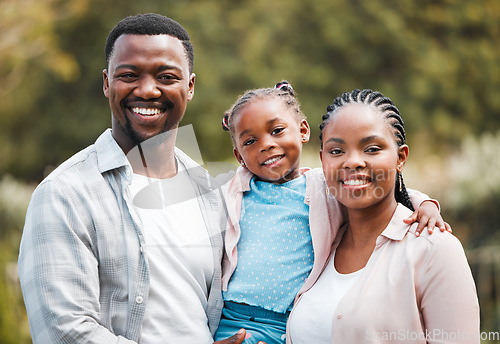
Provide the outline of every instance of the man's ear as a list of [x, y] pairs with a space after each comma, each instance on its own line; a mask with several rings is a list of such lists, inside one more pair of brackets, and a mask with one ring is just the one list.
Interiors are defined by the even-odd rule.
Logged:
[[109, 98], [109, 80], [108, 73], [107, 69], [104, 69], [102, 73], [103, 73], [103, 92], [106, 97]]
[[192, 100], [192, 99], [194, 95], [194, 89], [196, 76], [195, 73], [191, 73], [189, 80], [188, 88], [189, 86], [187, 100], [188, 101]]

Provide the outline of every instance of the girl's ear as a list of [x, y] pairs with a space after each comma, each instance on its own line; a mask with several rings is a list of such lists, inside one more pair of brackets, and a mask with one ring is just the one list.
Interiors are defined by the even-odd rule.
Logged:
[[310, 128], [308, 123], [306, 119], [302, 119], [299, 124], [299, 130], [301, 134], [302, 139], [302, 143], [306, 143], [309, 141], [310, 137]]
[[233, 147], [233, 153], [238, 162], [243, 166], [245, 165], [243, 158], [237, 149]]
[[398, 149], [398, 154], [397, 171], [401, 173], [405, 164], [406, 163], [409, 152], [409, 147], [405, 144], [406, 145], [399, 146]]

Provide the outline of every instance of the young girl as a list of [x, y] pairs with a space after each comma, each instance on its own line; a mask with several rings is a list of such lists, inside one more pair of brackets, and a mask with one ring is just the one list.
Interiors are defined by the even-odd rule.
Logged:
[[401, 221], [412, 213], [413, 206], [408, 200], [408, 195], [402, 180], [402, 172], [408, 153], [402, 119], [392, 101], [378, 92], [354, 90], [339, 97], [329, 106], [320, 128], [322, 145], [321, 157], [323, 169], [330, 192], [347, 210], [348, 221], [340, 230], [334, 243], [332, 257], [316, 283], [306, 292], [299, 296], [289, 322], [289, 342], [295, 344], [368, 343], [479, 343], [479, 308], [473, 279], [462, 247], [459, 241], [449, 233], [439, 233], [429, 236], [424, 233], [421, 238], [414, 237], [415, 227]]
[[[249, 91], [239, 98], [225, 116], [223, 126], [230, 131], [234, 147], [234, 155], [241, 164], [236, 175], [228, 184], [225, 193], [229, 218], [225, 241], [222, 284], [224, 303], [223, 316], [215, 340], [226, 338], [241, 328], [245, 328], [249, 337], [245, 343], [256, 343], [261, 340], [270, 344], [284, 343], [286, 323], [296, 295], [300, 291], [307, 290], [320, 273], [329, 254], [334, 237], [343, 220], [342, 211], [338, 203], [332, 200], [327, 203], [326, 184], [321, 170], [300, 169], [299, 164], [302, 144], [309, 140], [310, 130], [291, 86], [285, 81], [273, 88], [258, 89]], [[431, 202], [425, 202], [421, 210], [443, 226], [437, 207]], [[416, 194], [413, 200], [417, 206], [428, 198], [421, 194]]]

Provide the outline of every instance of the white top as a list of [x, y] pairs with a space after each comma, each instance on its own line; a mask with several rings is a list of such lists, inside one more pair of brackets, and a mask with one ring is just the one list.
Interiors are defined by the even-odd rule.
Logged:
[[206, 309], [209, 289], [214, 271], [212, 247], [205, 226], [192, 183], [184, 172], [179, 169], [178, 174], [172, 178], [158, 180], [134, 174], [131, 190], [134, 201], [144, 225], [145, 252], [148, 260], [150, 275], [150, 289], [144, 318], [142, 334], [142, 343], [146, 344], [171, 342], [180, 343], [213, 343], [212, 337], [207, 325]]
[[[323, 272], [317, 281], [308, 292], [304, 293], [301, 300], [297, 305], [290, 319], [289, 325], [291, 338], [294, 344], [307, 344], [311, 343], [320, 344], [328, 344], [332, 343], [332, 320], [339, 302], [359, 278], [363, 269], [347, 274], [341, 274], [335, 269], [334, 260], [335, 252], [331, 259]], [[311, 316], [314, 316], [314, 321], [311, 321]]]

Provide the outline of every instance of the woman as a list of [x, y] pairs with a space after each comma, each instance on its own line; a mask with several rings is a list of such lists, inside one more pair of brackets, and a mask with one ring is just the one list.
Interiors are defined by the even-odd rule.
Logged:
[[408, 154], [403, 123], [398, 110], [389, 98], [370, 90], [354, 90], [339, 97], [329, 106], [320, 127], [322, 147], [320, 154], [329, 192], [347, 209], [348, 222], [339, 232], [333, 245], [331, 259], [312, 288], [300, 296], [290, 317], [287, 335], [288, 342], [293, 344], [308, 343], [479, 343], [479, 308], [474, 282], [460, 241], [447, 232], [438, 232], [431, 236], [424, 232], [418, 239], [414, 234], [415, 226], [403, 224], [403, 219], [413, 212], [401, 175]]

